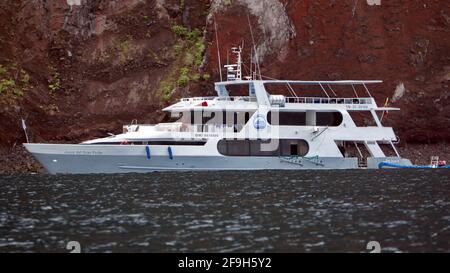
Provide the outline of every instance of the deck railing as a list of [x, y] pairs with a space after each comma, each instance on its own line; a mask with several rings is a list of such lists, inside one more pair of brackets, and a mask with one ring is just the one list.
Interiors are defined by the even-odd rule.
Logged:
[[[364, 98], [330, 98], [308, 97], [286, 97], [285, 100], [286, 103], [297, 103], [320, 104], [364, 104], [369, 105], [373, 104], [373, 99], [368, 97]], [[231, 96], [229, 97], [200, 97], [186, 98], [182, 98], [181, 101], [185, 102], [189, 102], [189, 101], [193, 102], [210, 101], [216, 100], [217, 101], [236, 101], [253, 102], [257, 101], [256, 97], [242, 96]]]
[[231, 96], [227, 97], [200, 97], [186, 98], [182, 98], [181, 101], [185, 102], [194, 101], [192, 102], [211, 101], [215, 100], [220, 101], [237, 101], [252, 102], [256, 102], [256, 97], [244, 96]]
[[296, 103], [317, 104], [362, 104], [369, 105], [373, 104], [373, 99], [371, 98], [328, 98], [308, 97], [286, 97], [286, 103]]
[[196, 124], [190, 125], [192, 124], [178, 123], [162, 123], [155, 125], [155, 131], [174, 132], [228, 132], [232, 132], [236, 130], [240, 130], [244, 125], [236, 125], [226, 124], [222, 125], [218, 124]]

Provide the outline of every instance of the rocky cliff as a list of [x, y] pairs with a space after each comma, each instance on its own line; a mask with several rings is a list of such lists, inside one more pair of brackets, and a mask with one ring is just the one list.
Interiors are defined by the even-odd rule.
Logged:
[[[400, 1], [352, 0], [340, 1], [236, 0], [227, 6], [224, 1], [216, 0], [212, 4], [220, 30], [219, 40], [224, 49], [236, 43], [252, 44], [248, 25], [248, 17], [250, 17], [256, 38], [257, 50], [261, 65], [262, 74], [275, 78], [316, 80], [375, 79], [384, 80], [385, 84], [374, 87], [372, 94], [382, 106], [388, 97], [391, 106], [400, 107], [403, 111], [390, 113], [385, 122], [395, 127], [402, 140], [410, 142], [437, 142], [450, 140], [450, 109], [449, 105], [450, 63], [450, 3], [446, 1]], [[207, 56], [213, 75], [217, 76], [215, 47], [210, 47]], [[352, 95], [344, 90], [340, 90], [339, 94]], [[214, 30], [210, 26], [208, 34]], [[358, 90], [362, 96], [364, 90]]]
[[[219, 77], [214, 21], [217, 25], [222, 65], [227, 59], [227, 50], [232, 46], [243, 45], [248, 65], [251, 52], [255, 48], [254, 58], [259, 60], [262, 74], [272, 78], [314, 80], [367, 79], [383, 79], [385, 84], [374, 87], [372, 93], [380, 105], [389, 97], [390, 105], [402, 108], [402, 112], [390, 113], [385, 122], [395, 127], [403, 142], [420, 142], [425, 143], [444, 142], [450, 139], [450, 109], [449, 105], [450, 63], [450, 2], [437, 0], [396, 1], [374, 0], [211, 0], [5, 0], [0, 3], [0, 146], [8, 148], [25, 140], [20, 124], [20, 118], [26, 119], [34, 141], [72, 142], [122, 131], [120, 126], [136, 118], [140, 122], [150, 123], [162, 120], [165, 116], [159, 109], [183, 96], [214, 94], [212, 85]], [[347, 95], [344, 90], [335, 90], [342, 95]]]
[[[29, 1], [1, 1], [0, 8], [0, 53], [2, 85], [0, 91], [0, 117], [2, 121], [0, 139], [3, 146], [24, 141], [19, 124], [22, 117], [26, 119], [35, 141], [77, 141], [109, 132], [119, 132], [122, 124], [135, 119], [144, 122], [154, 122], [161, 118], [160, 107], [178, 96], [171, 91], [182, 90], [186, 92], [202, 83], [200, 78], [195, 82], [180, 82], [178, 89], [177, 82], [185, 68], [198, 74], [200, 64], [197, 59], [203, 60], [204, 46], [203, 35], [208, 7], [208, 1], [152, 1], [131, 0], [109, 1], [92, 0], [52, 1], [39, 0]], [[174, 33], [173, 26], [180, 26], [178, 33]]]

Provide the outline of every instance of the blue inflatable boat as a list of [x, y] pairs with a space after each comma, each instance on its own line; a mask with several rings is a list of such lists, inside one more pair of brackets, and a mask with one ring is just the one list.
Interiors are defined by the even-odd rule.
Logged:
[[450, 165], [441, 166], [437, 166], [423, 165], [424, 166], [416, 165], [402, 165], [393, 163], [385, 162], [380, 162], [377, 166], [381, 169], [393, 168], [408, 169], [450, 169]]

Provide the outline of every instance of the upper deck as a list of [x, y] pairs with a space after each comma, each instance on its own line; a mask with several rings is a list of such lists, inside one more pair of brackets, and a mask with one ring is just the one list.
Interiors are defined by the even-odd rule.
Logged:
[[[400, 110], [397, 108], [392, 108], [378, 107], [367, 86], [367, 85], [383, 83], [378, 80], [355, 80], [333, 81], [303, 81], [281, 80], [240, 80], [230, 80], [215, 83], [216, 97], [205, 97], [183, 98], [177, 103], [164, 109], [164, 111], [180, 112], [201, 109], [208, 109], [212, 111], [228, 110], [229, 111], [245, 111], [250, 109], [255, 110], [261, 107], [293, 109], [293, 110], [310, 109], [324, 110], [337, 109], [344, 109], [349, 111], [392, 110]], [[323, 93], [322, 96], [298, 96], [292, 87], [297, 85], [306, 86], [318, 86]], [[353, 90], [356, 97], [339, 97], [332, 87], [333, 85], [342, 86], [350, 86]], [[266, 85], [274, 85], [285, 86], [289, 92], [290, 96], [271, 94], [266, 90]], [[231, 96], [227, 86], [243, 86], [248, 88], [248, 96]], [[357, 87], [365, 92], [363, 97], [358, 96]]]
[[[306, 97], [287, 97], [280, 95], [269, 95], [270, 107], [275, 107], [279, 109], [316, 109], [318, 110], [322, 109], [326, 110], [335, 109], [344, 109], [350, 111], [362, 111], [366, 110], [387, 111], [399, 110], [399, 108], [387, 107], [378, 107], [374, 99], [370, 97], [358, 98], [342, 98]], [[258, 104], [256, 98], [247, 96], [248, 97], [203, 97], [183, 98], [179, 102], [164, 109], [164, 111], [175, 112], [180, 112], [194, 110], [202, 110], [219, 111], [224, 110], [235, 111], [258, 110]]]

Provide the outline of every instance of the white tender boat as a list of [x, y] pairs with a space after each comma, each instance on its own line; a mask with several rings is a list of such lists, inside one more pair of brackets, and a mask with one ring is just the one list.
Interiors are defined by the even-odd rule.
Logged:
[[[386, 111], [400, 110], [398, 108], [378, 107], [367, 86], [382, 81], [306, 81], [266, 80], [258, 79], [254, 76], [242, 78], [240, 49], [235, 48], [233, 52], [237, 54], [237, 64], [227, 66], [227, 80], [215, 83], [216, 97], [183, 98], [178, 102], [164, 109], [174, 118], [175, 122], [150, 125], [133, 123], [123, 127], [122, 134], [86, 141], [79, 144], [48, 144], [34, 143], [24, 144], [26, 148], [45, 168], [50, 174], [63, 173], [113, 173], [167, 171], [240, 170], [265, 170], [336, 169], [379, 168], [381, 162], [411, 167], [411, 162], [401, 157], [395, 146], [397, 138], [392, 128], [382, 126], [382, 117]], [[320, 96], [299, 97], [293, 87], [310, 88], [315, 86], [324, 93]], [[350, 87], [356, 96], [349, 98], [338, 97], [334, 88]], [[367, 114], [366, 124], [359, 124], [352, 116], [358, 113]], [[231, 96], [234, 89], [245, 90], [245, 96]], [[288, 91], [290, 95], [277, 94], [276, 90]], [[357, 96], [362, 89], [365, 93], [365, 97]]]

